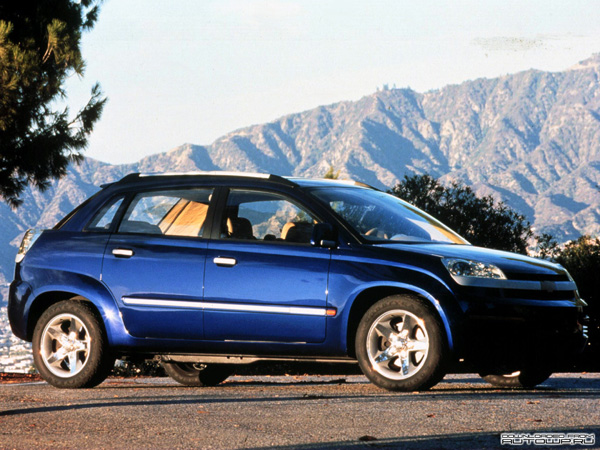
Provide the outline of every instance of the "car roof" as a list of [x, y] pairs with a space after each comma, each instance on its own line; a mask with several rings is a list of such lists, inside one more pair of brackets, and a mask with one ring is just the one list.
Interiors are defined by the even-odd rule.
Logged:
[[365, 184], [351, 180], [317, 179], [294, 177], [286, 177], [273, 174], [237, 172], [217, 171], [210, 171], [206, 172], [158, 173], [132, 173], [113, 183], [106, 184], [102, 186], [104, 188], [109, 186], [144, 183], [145, 184], [154, 180], [181, 180], [189, 177], [193, 178], [219, 180], [233, 179], [240, 180], [246, 180], [250, 179], [263, 180], [294, 187], [314, 187], [353, 186], [372, 187]]
[[300, 186], [305, 187], [332, 187], [336, 186], [340, 187], [355, 186], [374, 188], [373, 187], [358, 181], [352, 180], [328, 179], [321, 178], [315, 179], [308, 178], [290, 177], [285, 177], [290, 181], [295, 183]]

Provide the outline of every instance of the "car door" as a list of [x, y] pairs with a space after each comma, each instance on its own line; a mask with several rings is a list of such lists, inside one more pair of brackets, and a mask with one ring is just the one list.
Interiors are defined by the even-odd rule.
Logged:
[[111, 236], [105, 251], [102, 273], [102, 280], [113, 294], [121, 310], [125, 326], [130, 334], [137, 337], [183, 339], [202, 339], [204, 335], [202, 304], [207, 241], [203, 236], [213, 188], [187, 188], [183, 189], [161, 189], [135, 194], [127, 208], [116, 232]]
[[217, 340], [272, 342], [322, 342], [326, 336], [327, 299], [327, 288], [330, 253], [328, 249], [310, 246], [311, 231], [317, 220], [308, 210], [295, 201], [277, 193], [251, 189], [230, 189], [217, 220], [221, 229], [213, 231], [213, 237], [208, 245], [205, 284], [205, 339]]

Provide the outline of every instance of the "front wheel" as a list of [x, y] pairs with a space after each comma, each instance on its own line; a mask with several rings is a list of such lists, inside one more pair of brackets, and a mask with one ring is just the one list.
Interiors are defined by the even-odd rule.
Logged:
[[179, 383], [188, 386], [195, 386], [204, 387], [215, 386], [227, 379], [233, 372], [233, 366], [229, 365], [208, 364], [194, 363], [164, 362], [162, 364], [168, 376]]
[[356, 337], [356, 353], [359, 364], [363, 372], [373, 383], [382, 388], [394, 391], [403, 391], [426, 390], [441, 381], [445, 374], [445, 364], [447, 357], [445, 335], [442, 324], [436, 314], [428, 304], [416, 297], [395, 295], [385, 298], [374, 304], [365, 314], [358, 325]]
[[33, 337], [33, 353], [35, 366], [44, 380], [58, 388], [87, 388], [100, 384], [108, 375], [114, 365], [115, 359], [111, 355], [109, 350], [105, 332], [101, 322], [94, 310], [84, 302], [68, 300], [53, 304], [42, 314], [35, 327]]
[[551, 370], [547, 369], [536, 369], [530, 368], [508, 374], [480, 374], [485, 381], [497, 387], [518, 388], [522, 388], [531, 389], [547, 380], [552, 374]]

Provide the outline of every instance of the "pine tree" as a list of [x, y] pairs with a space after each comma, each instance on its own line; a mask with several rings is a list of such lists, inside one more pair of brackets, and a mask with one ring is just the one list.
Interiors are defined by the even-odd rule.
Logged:
[[87, 145], [88, 137], [101, 114], [106, 101], [98, 84], [93, 86], [90, 99], [84, 107], [72, 116], [67, 108], [56, 110], [57, 101], [66, 99], [66, 93], [63, 86], [67, 78], [74, 74], [83, 75], [85, 64], [80, 51], [81, 33], [92, 28], [98, 17], [100, 0], [1, 0], [0, 5], [0, 197], [14, 208], [22, 202], [20, 196], [26, 186], [31, 184], [43, 190], [48, 187], [51, 180], [65, 175], [70, 162], [81, 162], [83, 157], [81, 153]]

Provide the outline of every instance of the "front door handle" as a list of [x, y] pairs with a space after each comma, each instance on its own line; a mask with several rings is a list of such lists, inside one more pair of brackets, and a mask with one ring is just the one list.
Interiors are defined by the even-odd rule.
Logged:
[[224, 257], [215, 257], [212, 261], [218, 266], [232, 267], [236, 265], [238, 261], [234, 258]]
[[130, 249], [116, 248], [112, 250], [112, 254], [117, 257], [125, 258], [129, 258], [133, 256], [134, 255], [134, 251]]

